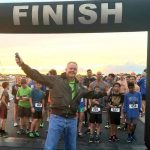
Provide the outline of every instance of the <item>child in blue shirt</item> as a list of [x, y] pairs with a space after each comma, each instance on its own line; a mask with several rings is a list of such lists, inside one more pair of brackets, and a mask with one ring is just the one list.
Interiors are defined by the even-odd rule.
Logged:
[[42, 85], [36, 82], [35, 83], [35, 88], [32, 89], [31, 94], [30, 102], [31, 106], [31, 110], [33, 114], [33, 121], [32, 121], [30, 130], [29, 137], [34, 138], [34, 137], [38, 137], [40, 136], [38, 130], [40, 121], [42, 118], [42, 114], [44, 111], [44, 93], [41, 89], [41, 87]]
[[135, 88], [134, 83], [130, 83], [129, 81], [128, 86], [129, 92], [125, 94], [124, 101], [124, 110], [125, 116], [127, 120], [128, 128], [128, 135], [127, 142], [130, 143], [134, 140], [135, 140], [135, 136], [134, 133], [136, 128], [137, 120], [139, 116], [142, 111], [142, 103], [141, 105], [142, 101], [141, 93], [137, 92], [135, 92]]

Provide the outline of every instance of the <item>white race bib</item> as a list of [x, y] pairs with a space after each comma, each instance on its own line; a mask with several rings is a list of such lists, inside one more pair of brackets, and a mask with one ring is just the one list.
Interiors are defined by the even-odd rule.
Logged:
[[42, 108], [42, 103], [35, 103], [35, 107], [38, 108]]
[[120, 112], [120, 108], [114, 108], [116, 107], [112, 108], [111, 107], [111, 112]]
[[98, 107], [96, 106], [91, 108], [91, 112], [96, 113], [100, 112], [101, 110], [102, 109]]
[[129, 104], [129, 109], [137, 109], [138, 108], [138, 104]]

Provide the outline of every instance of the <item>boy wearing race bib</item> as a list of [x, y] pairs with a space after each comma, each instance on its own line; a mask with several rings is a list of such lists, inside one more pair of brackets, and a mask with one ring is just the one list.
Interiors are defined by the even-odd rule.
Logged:
[[[94, 141], [98, 143], [100, 142], [101, 126], [100, 126], [102, 122], [102, 109], [104, 106], [104, 102], [102, 98], [98, 99], [92, 99], [91, 101], [90, 116], [89, 120], [90, 124], [90, 136], [89, 141], [90, 143], [94, 142]], [[95, 93], [98, 93], [100, 91], [99, 86], [95, 86]], [[96, 128], [96, 136], [94, 136], [94, 132]], [[96, 127], [95, 125], [96, 122]]]
[[[31, 114], [31, 111], [29, 99], [30, 95], [31, 89], [28, 85], [27, 87], [27, 82], [26, 78], [22, 78], [21, 81], [21, 86], [18, 90], [16, 96], [17, 101], [18, 99], [18, 116], [20, 119], [20, 128], [17, 132], [17, 134], [26, 134], [24, 133], [28, 134], [29, 132], [29, 118]], [[25, 130], [24, 128], [25, 126]]]
[[124, 98], [123, 94], [120, 93], [120, 87], [121, 87], [120, 83], [117, 83], [117, 82], [113, 84], [112, 93], [112, 95], [111, 93], [108, 99], [108, 103], [110, 110], [109, 108], [110, 120], [110, 125], [111, 123], [110, 132], [109, 142], [113, 141], [117, 141], [119, 140], [117, 136], [117, 125], [121, 125], [120, 124], [121, 108]]
[[135, 140], [135, 136], [134, 133], [136, 128], [137, 120], [139, 116], [142, 111], [142, 100], [141, 93], [135, 91], [135, 88], [134, 83], [129, 82], [128, 84], [129, 92], [125, 94], [124, 101], [124, 110], [125, 116], [127, 120], [128, 128], [128, 135], [127, 142], [130, 143], [134, 140]]
[[30, 100], [31, 110], [33, 114], [33, 118], [29, 134], [30, 139], [31, 138], [38, 137], [40, 136], [38, 131], [39, 127], [40, 121], [42, 118], [42, 114], [44, 111], [44, 93], [41, 89], [41, 87], [42, 85], [36, 82], [35, 83], [35, 88], [32, 89], [31, 94]]

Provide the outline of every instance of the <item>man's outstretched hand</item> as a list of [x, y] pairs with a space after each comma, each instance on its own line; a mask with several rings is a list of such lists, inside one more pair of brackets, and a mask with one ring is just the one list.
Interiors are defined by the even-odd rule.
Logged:
[[15, 53], [15, 58], [16, 62], [20, 67], [23, 63], [23, 60], [21, 58], [18, 53]]

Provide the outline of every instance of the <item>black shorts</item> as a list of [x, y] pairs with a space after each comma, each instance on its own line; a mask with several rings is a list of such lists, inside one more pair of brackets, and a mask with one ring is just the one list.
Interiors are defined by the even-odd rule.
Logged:
[[109, 113], [110, 115], [110, 124], [120, 125], [120, 119], [121, 113], [119, 112], [111, 112]]
[[33, 119], [42, 119], [42, 111], [35, 111], [33, 114]]
[[142, 100], [145, 101], [146, 101], [146, 95], [144, 94], [142, 94]]
[[102, 114], [90, 114], [89, 122], [92, 123], [97, 123], [101, 124], [102, 122]]
[[31, 115], [31, 108], [26, 108], [19, 106], [18, 109], [18, 117], [22, 118], [25, 117], [30, 117]]

